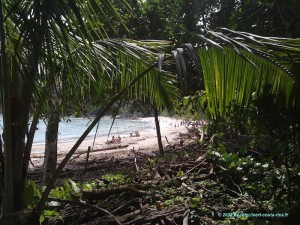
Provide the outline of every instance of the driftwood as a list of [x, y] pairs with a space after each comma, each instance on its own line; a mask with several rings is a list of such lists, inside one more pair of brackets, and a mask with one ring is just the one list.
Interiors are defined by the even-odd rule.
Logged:
[[109, 150], [114, 150], [128, 147], [130, 145], [126, 144], [128, 145], [121, 145], [113, 146], [105, 148], [99, 149], [94, 149], [90, 151], [92, 152], [104, 151]]
[[[90, 150], [90, 153], [102, 151], [115, 150], [125, 148], [126, 148], [130, 145], [116, 145], [118, 146], [113, 146], [105, 148], [100, 149], [96, 149]], [[72, 160], [73, 160], [84, 154], [87, 154], [87, 151], [83, 151], [85, 152], [81, 152], [77, 154], [77, 155], [72, 158]]]
[[135, 186], [120, 186], [122, 187], [117, 187], [101, 190], [97, 189], [93, 190], [83, 190], [83, 192], [82, 196], [84, 199], [93, 200], [97, 200], [106, 198], [110, 196], [110, 195], [123, 193], [124, 192], [129, 192], [137, 196], [141, 196], [150, 195], [151, 193], [146, 191], [137, 189]]
[[[91, 152], [107, 151], [110, 150], [114, 150], [126, 148], [130, 145], [115, 145], [117, 146], [113, 146], [100, 149], [94, 149], [89, 152], [93, 153]], [[75, 159], [82, 155], [87, 154], [87, 151], [82, 151], [80, 152], [70, 160], [70, 161]], [[44, 155], [42, 154], [38, 154], [40, 155], [32, 155], [31, 158], [44, 158]], [[66, 155], [66, 153], [58, 153], [58, 156], [62, 156]]]

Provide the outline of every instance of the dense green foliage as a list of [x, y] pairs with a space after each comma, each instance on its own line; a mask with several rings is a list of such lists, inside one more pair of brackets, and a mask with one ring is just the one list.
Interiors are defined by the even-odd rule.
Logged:
[[[199, 179], [200, 171], [190, 174], [186, 168], [175, 168], [170, 182], [150, 188], [151, 196], [144, 199], [149, 205], [156, 205], [157, 210], [183, 204], [190, 212], [190, 224], [208, 223], [204, 218], [212, 218], [217, 225], [220, 220], [224, 224], [257, 224], [250, 218], [218, 218], [218, 211], [210, 206], [213, 200], [222, 205], [229, 211], [251, 209], [267, 211], [285, 211], [299, 199], [300, 130], [299, 95], [300, 39], [270, 38], [265, 36], [299, 37], [300, 31], [299, 13], [300, 3], [295, 0], [236, 1], [232, 0], [181, 0], [115, 1], [116, 8], [108, 1], [63, 1], [3, 2], [1, 16], [1, 100], [4, 112], [5, 148], [5, 159], [1, 161], [3, 181], [1, 185], [3, 215], [6, 216], [25, 207], [36, 208], [41, 213], [49, 196], [58, 200], [49, 201], [40, 221], [59, 216], [58, 211], [47, 208], [58, 207], [59, 199], [83, 204], [80, 200], [82, 189], [95, 189], [94, 181], [78, 184], [71, 180], [64, 181], [62, 186], [52, 189], [59, 174], [79, 145], [103, 115], [126, 96], [126, 100], [149, 102], [155, 107], [171, 109], [181, 93], [187, 96], [177, 110], [183, 112], [182, 107], [200, 118], [205, 115], [209, 122], [202, 134], [202, 139], [195, 137], [197, 150], [204, 149], [207, 163], [212, 169], [205, 168], [209, 176], [207, 181]], [[63, 100], [81, 110], [88, 98], [97, 105], [101, 99], [102, 107], [96, 118], [70, 151], [56, 171], [47, 187], [37, 188], [32, 180], [25, 186], [31, 146], [24, 142], [31, 108], [48, 110], [38, 104], [60, 88], [64, 88]], [[150, 171], [142, 171], [143, 178], [136, 177], [128, 179], [124, 174], [102, 175], [111, 185], [102, 185], [104, 189], [147, 177]], [[164, 39], [169, 41], [154, 41], [142, 42], [107, 38], [125, 36], [137, 39]], [[233, 192], [241, 200], [250, 203], [244, 208], [227, 192]], [[198, 190], [181, 192], [186, 183]], [[159, 166], [159, 162], [149, 158], [149, 167]], [[176, 155], [177, 159], [188, 158], [188, 148], [184, 155]], [[206, 30], [216, 30], [222, 27], [232, 28], [216, 32]], [[156, 159], [169, 163], [167, 157]], [[202, 187], [211, 190], [203, 195]], [[176, 49], [170, 52], [170, 41]], [[161, 65], [166, 55], [168, 64]], [[176, 65], [169, 63], [172, 55]], [[168, 53], [159, 55], [163, 50]], [[132, 13], [127, 4], [132, 7]]]

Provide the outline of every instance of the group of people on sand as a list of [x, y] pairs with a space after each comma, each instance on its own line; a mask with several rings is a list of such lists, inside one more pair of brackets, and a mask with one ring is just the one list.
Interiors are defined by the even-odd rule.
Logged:
[[111, 141], [108, 141], [105, 143], [110, 144], [117, 143], [121, 143], [121, 138], [119, 135], [116, 139], [115, 136], [112, 136], [112, 137]]
[[130, 137], [140, 137], [140, 136], [139, 132], [135, 132], [135, 134], [130, 133]]
[[[121, 137], [118, 135], [117, 139], [115, 136], [112, 136], [112, 138], [109, 142], [109, 139], [106, 143], [106, 144], [110, 144], [121, 143]], [[140, 136], [139, 132], [135, 132], [135, 134], [131, 133], [130, 132], [130, 137], [140, 137]]]

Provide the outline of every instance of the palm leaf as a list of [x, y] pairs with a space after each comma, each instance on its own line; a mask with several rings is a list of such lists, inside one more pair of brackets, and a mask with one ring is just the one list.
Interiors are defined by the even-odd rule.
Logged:
[[216, 118], [230, 113], [234, 104], [238, 104], [242, 110], [247, 110], [252, 102], [265, 95], [266, 90], [275, 96], [275, 100], [279, 108], [285, 108], [294, 109], [300, 100], [299, 86], [300, 70], [300, 39], [293, 39], [270, 37], [264, 37], [248, 33], [234, 31], [227, 29], [222, 29], [223, 33], [219, 32], [208, 31], [206, 37], [202, 36], [203, 42], [197, 50], [203, 72], [204, 86], [208, 108], [211, 117]]
[[220, 115], [225, 115], [231, 111], [233, 102], [245, 108], [249, 107], [251, 102], [261, 97], [264, 93], [264, 89], [267, 85], [271, 85], [271, 93], [277, 96], [278, 104], [280, 103], [280, 99], [284, 94], [285, 104], [277, 107], [294, 107], [295, 99], [297, 96], [293, 95], [295, 84], [295, 80], [290, 76], [278, 67], [262, 58], [246, 52], [242, 53], [257, 65], [257, 68], [243, 59], [235, 51], [228, 47], [224, 47], [226, 54], [213, 48], [198, 48], [198, 55], [202, 64], [205, 87], [205, 91], [207, 96], [207, 101], [210, 112], [212, 118], [216, 118]]

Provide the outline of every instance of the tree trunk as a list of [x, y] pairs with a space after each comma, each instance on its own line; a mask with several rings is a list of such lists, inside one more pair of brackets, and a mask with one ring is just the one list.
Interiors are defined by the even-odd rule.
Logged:
[[4, 23], [4, 17], [3, 13], [2, 0], [0, 3], [0, 24], [1, 46], [1, 74], [2, 90], [1, 99], [3, 114], [3, 124], [4, 130], [6, 133], [5, 137], [3, 134], [3, 141], [7, 143], [4, 148], [5, 154], [4, 153], [5, 160], [4, 183], [1, 187], [1, 194], [6, 193], [3, 195], [3, 199], [1, 203], [3, 207], [2, 212], [2, 217], [7, 216], [10, 212], [14, 211], [14, 195], [13, 190], [14, 192], [13, 179], [13, 152], [11, 144], [11, 115], [10, 108], [11, 110], [10, 101], [10, 75], [8, 71], [7, 60], [6, 45], [6, 41]]
[[5, 217], [9, 214], [23, 209], [25, 205], [24, 198], [24, 190], [26, 182], [26, 174], [23, 165], [23, 158], [25, 146], [25, 140], [28, 127], [29, 111], [32, 94], [32, 84], [29, 82], [27, 83], [22, 80], [22, 76], [17, 72], [16, 62], [14, 60], [6, 62], [9, 67], [8, 74], [10, 74], [11, 78], [9, 83], [2, 86], [8, 85], [11, 90], [9, 94], [9, 103], [3, 101], [3, 107], [4, 129], [3, 136], [4, 142], [5, 170], [5, 186], [4, 188], [5, 194], [3, 206], [4, 210], [3, 216]]
[[[29, 111], [32, 94], [32, 83], [24, 81], [18, 71], [17, 62], [12, 58], [7, 58], [5, 63], [7, 68], [5, 72], [10, 78], [3, 83], [3, 89], [6, 89], [3, 94], [3, 112], [4, 128], [3, 137], [4, 141], [5, 173], [5, 185], [4, 189], [5, 193], [4, 204], [4, 216], [8, 215], [9, 213], [18, 211], [24, 208], [25, 205], [23, 193], [26, 181], [26, 175], [24, 174], [23, 161], [23, 155], [25, 147], [25, 139], [29, 117]], [[3, 61], [1, 65], [5, 65]]]
[[155, 120], [156, 130], [157, 134], [157, 138], [158, 142], [159, 150], [160, 155], [164, 155], [164, 151], [161, 138], [160, 125], [159, 126], [158, 112], [157, 108], [154, 104], [153, 109]]
[[45, 151], [44, 164], [43, 185], [47, 185], [52, 176], [53, 172], [56, 170], [57, 160], [57, 148], [58, 130], [60, 118], [59, 113], [59, 108], [57, 102], [56, 103], [56, 104], [51, 105], [50, 113], [47, 126], [45, 138]]
[[28, 132], [27, 136], [27, 140], [26, 145], [24, 151], [23, 165], [24, 171], [25, 176], [27, 176], [29, 164], [31, 152], [33, 142], [36, 129], [39, 119], [40, 112], [38, 111], [39, 112], [35, 112], [33, 117], [29, 132]]

